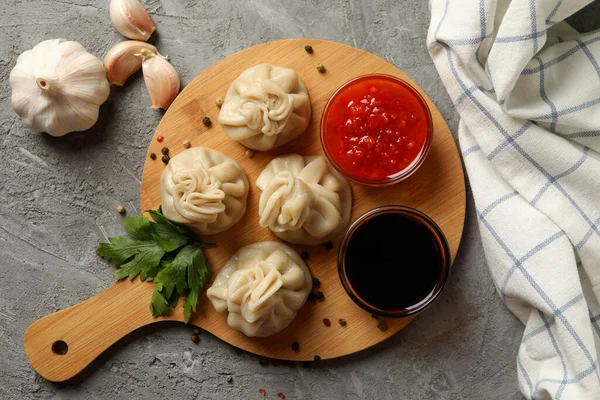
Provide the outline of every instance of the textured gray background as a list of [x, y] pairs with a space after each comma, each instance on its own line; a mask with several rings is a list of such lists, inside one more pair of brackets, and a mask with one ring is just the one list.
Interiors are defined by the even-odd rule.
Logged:
[[[280, 392], [297, 399], [520, 399], [516, 379], [516, 354], [523, 326], [506, 309], [495, 292], [482, 251], [474, 213], [470, 198], [463, 242], [446, 289], [438, 302], [395, 337], [369, 350], [311, 368], [298, 364], [260, 365], [258, 357], [239, 351], [204, 332], [198, 345], [189, 340], [191, 328], [180, 324], [159, 324], [136, 332], [109, 350], [79, 376], [67, 383], [53, 384], [36, 375], [23, 353], [23, 332], [36, 319], [89, 298], [112, 284], [113, 268], [95, 255], [95, 247], [107, 236], [123, 234], [120, 216], [114, 211], [117, 204], [124, 204], [130, 212], [138, 211], [140, 180], [147, 144], [163, 113], [151, 109], [144, 84], [139, 73], [123, 88], [112, 87], [110, 99], [102, 107], [100, 121], [90, 131], [57, 138], [27, 132], [11, 109], [8, 77], [18, 55], [43, 40], [60, 37], [81, 42], [90, 52], [102, 58], [113, 44], [123, 39], [110, 25], [106, 0], [4, 0], [0, 14], [0, 208], [0, 399], [34, 398], [57, 399], [177, 398], [186, 399], [259, 398], [258, 389], [264, 387], [272, 400]], [[295, 37], [317, 37], [354, 45], [374, 53], [403, 69], [428, 93], [455, 132], [458, 119], [424, 46], [429, 17], [426, 0], [330, 0], [258, 0], [238, 1], [148, 0], [144, 2], [159, 29], [153, 40], [163, 54], [170, 55], [184, 85], [212, 63], [240, 49], [266, 41]], [[598, 15], [598, 1], [573, 23], [580, 29], [594, 24]], [[235, 381], [229, 385], [224, 378], [230, 373]]]

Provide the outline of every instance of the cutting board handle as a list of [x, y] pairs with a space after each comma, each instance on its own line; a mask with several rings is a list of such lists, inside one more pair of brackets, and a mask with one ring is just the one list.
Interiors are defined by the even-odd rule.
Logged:
[[[110, 346], [128, 334], [141, 327], [151, 323], [171, 318], [154, 318], [148, 308], [153, 290], [153, 284], [136, 280], [132, 281], [124, 280], [118, 282], [99, 294], [83, 302], [61, 311], [46, 316], [33, 323], [26, 331], [24, 337], [25, 352], [33, 368], [42, 376], [50, 381], [61, 382], [74, 377]], [[140, 296], [146, 300], [141, 301]]]

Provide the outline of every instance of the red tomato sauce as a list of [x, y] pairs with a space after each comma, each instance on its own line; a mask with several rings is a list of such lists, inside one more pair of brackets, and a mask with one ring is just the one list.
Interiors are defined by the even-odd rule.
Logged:
[[392, 180], [410, 166], [421, 154], [429, 143], [431, 132], [431, 119], [428, 108], [421, 97], [409, 86], [391, 77], [379, 75], [359, 78], [342, 87], [331, 99], [323, 119], [322, 127], [323, 145], [334, 165], [351, 179], [374, 182]]

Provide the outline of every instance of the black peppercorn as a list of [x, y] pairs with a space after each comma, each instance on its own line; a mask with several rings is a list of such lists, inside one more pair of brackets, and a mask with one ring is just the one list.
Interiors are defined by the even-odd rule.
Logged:
[[169, 155], [169, 151], [168, 147], [164, 147], [161, 149], [161, 153], [164, 155]]
[[378, 329], [380, 329], [382, 331], [386, 331], [388, 328], [387, 323], [384, 321], [382, 321], [380, 320], [377, 325]]
[[199, 338], [198, 335], [194, 334], [190, 336], [192, 337], [191, 338], [192, 342], [197, 343], [199, 342]]
[[317, 300], [317, 297], [316, 292], [312, 291], [311, 291], [308, 296], [307, 301], [309, 302], [313, 302]]
[[163, 163], [168, 164], [170, 160], [170, 157], [167, 155], [163, 155], [163, 157], [161, 159]]
[[291, 346], [294, 351], [298, 351], [300, 350], [300, 346], [298, 342], [293, 342]]
[[151, 153], [150, 156], [150, 157], [152, 160], [156, 160], [157, 157], [155, 153]]
[[313, 49], [312, 46], [308, 45], [304, 47], [304, 48], [307, 53], [311, 54], [313, 53]]
[[320, 280], [317, 278], [313, 278], [312, 282], [313, 288], [319, 288], [321, 284]]
[[341, 326], [345, 326], [347, 325], [347, 321], [344, 319], [339, 319], [339, 323]]
[[318, 291], [316, 291], [315, 294], [317, 300], [320, 301], [324, 301], [325, 297], [323, 293], [324, 292]]
[[207, 127], [210, 127], [212, 124], [211, 119], [209, 117], [205, 117], [202, 119], [202, 123]]
[[319, 355], [315, 355], [314, 358], [314, 362], [318, 362], [321, 361], [321, 357]]

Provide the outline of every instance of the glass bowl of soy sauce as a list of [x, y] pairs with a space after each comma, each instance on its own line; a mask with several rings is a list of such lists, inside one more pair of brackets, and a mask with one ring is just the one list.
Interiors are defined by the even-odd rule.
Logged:
[[406, 317], [422, 311], [434, 302], [441, 293], [447, 279], [451, 263], [451, 255], [448, 243], [442, 231], [434, 221], [422, 212], [406, 206], [392, 205], [379, 207], [364, 213], [350, 225], [344, 234], [338, 253], [338, 270], [341, 281], [347, 293], [357, 305], [374, 315], [388, 317]]

